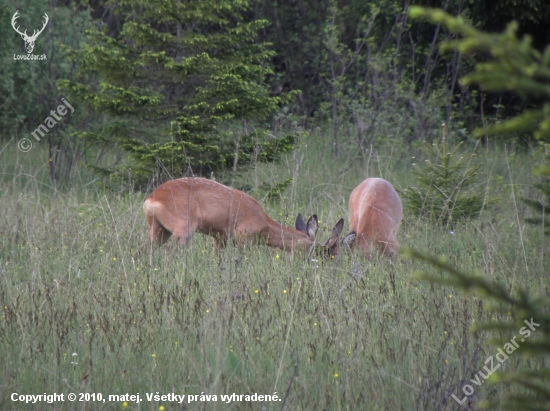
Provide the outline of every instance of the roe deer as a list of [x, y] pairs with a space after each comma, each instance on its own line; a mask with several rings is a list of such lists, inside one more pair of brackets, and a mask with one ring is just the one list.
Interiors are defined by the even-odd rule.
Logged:
[[160, 185], [145, 201], [143, 207], [150, 229], [150, 243], [164, 244], [172, 236], [178, 239], [181, 245], [185, 246], [195, 232], [203, 233], [212, 236], [217, 249], [224, 246], [228, 238], [235, 238], [238, 244], [250, 241], [259, 240], [265, 244], [288, 251], [296, 250], [311, 251], [317, 245], [327, 252], [337, 254], [338, 239], [344, 224], [344, 219], [340, 220], [334, 228], [331, 236], [325, 245], [319, 245], [314, 238], [318, 228], [318, 221], [314, 214], [306, 224], [299, 213], [296, 223], [296, 229], [289, 228], [277, 223], [266, 214], [260, 204], [251, 196], [241, 191], [204, 178], [191, 177], [172, 180]]
[[396, 236], [402, 217], [402, 204], [399, 196], [391, 184], [386, 180], [379, 178], [367, 178], [352, 191], [349, 199], [350, 219], [350, 233], [344, 238], [343, 243], [351, 246], [355, 245], [360, 253], [370, 258], [375, 245], [387, 255], [393, 257], [396, 253], [399, 246]]

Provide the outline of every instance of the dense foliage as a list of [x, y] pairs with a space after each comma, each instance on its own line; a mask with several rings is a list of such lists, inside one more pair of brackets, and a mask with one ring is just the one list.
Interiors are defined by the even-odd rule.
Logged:
[[[227, 169], [235, 171], [251, 162], [272, 161], [295, 144], [295, 136], [282, 131], [297, 126], [330, 125], [332, 143], [337, 154], [341, 145], [355, 143], [362, 157], [374, 147], [397, 138], [407, 143], [437, 138], [438, 124], [447, 123], [450, 137], [464, 140], [475, 126], [522, 111], [528, 104], [507, 93], [495, 96], [479, 95], [477, 88], [457, 84], [460, 77], [485, 58], [483, 54], [442, 53], [437, 46], [443, 40], [452, 40], [457, 34], [408, 17], [409, 4], [392, 0], [370, 1], [349, 0], [203, 1], [112, 1], [108, 0], [33, 2], [1, 0], [2, 21], [7, 22], [18, 8], [26, 28], [39, 24], [42, 13], [48, 12], [51, 21], [36, 46], [49, 56], [47, 62], [10, 61], [13, 51], [21, 48], [20, 36], [7, 24], [1, 26], [3, 66], [0, 98], [2, 139], [31, 133], [63, 96], [72, 98], [77, 110], [49, 134], [51, 181], [69, 178], [76, 161], [84, 161], [97, 170], [143, 181], [159, 175], [204, 174]], [[518, 33], [530, 33], [537, 51], [547, 42], [550, 5], [543, 0], [509, 1], [421, 0], [415, 4], [437, 7], [465, 17], [484, 30], [500, 30], [513, 16], [518, 22]], [[519, 131], [515, 136], [528, 141], [530, 134]], [[99, 152], [89, 148], [99, 142]], [[355, 134], [355, 141], [341, 138]], [[274, 131], [266, 133], [269, 124]]]
[[461, 143], [448, 152], [447, 138], [443, 137], [442, 142], [438, 144], [427, 145], [427, 150], [432, 154], [433, 160], [429, 158], [413, 164], [413, 173], [417, 180], [417, 184], [406, 188], [401, 193], [407, 205], [414, 215], [426, 217], [446, 227], [453, 227], [458, 220], [477, 218], [486, 204], [485, 192], [476, 185], [479, 179], [479, 169], [482, 164], [471, 165], [475, 153], [459, 156]]
[[[250, 122], [268, 119], [288, 97], [283, 95], [269, 96], [264, 80], [271, 71], [266, 64], [271, 54], [262, 43], [255, 41], [257, 31], [265, 26], [265, 21], [243, 21], [242, 15], [248, 7], [247, 2], [208, 1], [173, 2], [136, 0], [108, 4], [114, 7], [122, 22], [121, 31], [113, 36], [99, 29], [90, 33], [90, 43], [81, 49], [69, 51], [69, 58], [80, 65], [80, 81], [61, 80], [58, 84], [78, 101], [88, 104], [100, 114], [105, 114], [113, 123], [96, 131], [85, 132], [84, 137], [103, 143], [115, 143], [123, 150], [130, 153], [133, 161], [119, 166], [117, 173], [123, 177], [129, 174], [139, 182], [146, 182], [154, 172], [171, 176], [192, 175], [207, 175], [225, 169], [236, 169], [253, 161], [274, 161], [278, 153], [292, 149], [294, 139], [292, 135], [277, 139], [269, 136], [264, 128], [251, 126], [241, 133], [220, 126], [230, 121]], [[170, 138], [156, 135], [160, 132]], [[89, 85], [86, 79], [93, 79]]]
[[[486, 90], [494, 92], [511, 91], [526, 100], [539, 99], [542, 107], [527, 110], [501, 123], [477, 130], [477, 135], [499, 135], [518, 131], [532, 133], [537, 140], [548, 143], [550, 138], [550, 43], [541, 53], [532, 46], [532, 38], [525, 35], [521, 41], [516, 37], [517, 25], [514, 21], [502, 34], [490, 34], [476, 29], [459, 17], [453, 17], [440, 10], [415, 7], [410, 10], [410, 16], [426, 18], [439, 24], [444, 24], [449, 30], [462, 34], [460, 40], [442, 44], [442, 50], [458, 50], [463, 53], [484, 52], [490, 55], [487, 61], [476, 66], [474, 71], [461, 80], [464, 85], [475, 84]], [[463, 273], [441, 260], [430, 258], [416, 252], [410, 252], [415, 257], [429, 262], [434, 266], [451, 274], [450, 278], [435, 276], [422, 276], [432, 281], [458, 286], [466, 290], [480, 292], [497, 302], [495, 312], [507, 312], [513, 321], [486, 322], [476, 326], [474, 330], [491, 330], [502, 336], [536, 318], [536, 327], [540, 327], [540, 339], [535, 341], [522, 339], [522, 354], [529, 357], [547, 358], [550, 351], [550, 325], [548, 313], [549, 298], [533, 298], [521, 287], [516, 288], [514, 293], [499, 284], [482, 277]], [[496, 373], [489, 380], [503, 383], [509, 386], [520, 386], [525, 389], [521, 394], [511, 393], [498, 400], [487, 401], [484, 406], [508, 410], [548, 410], [550, 394], [547, 381], [550, 376], [550, 367], [544, 363], [540, 368], [533, 370], [510, 371], [504, 370]], [[547, 163], [538, 165], [534, 171], [543, 177], [535, 186], [545, 198], [541, 200], [524, 198], [524, 202], [532, 209], [538, 212], [538, 216], [526, 218], [527, 222], [542, 226], [544, 234], [548, 234], [548, 202], [550, 198], [550, 167]], [[464, 401], [474, 392], [467, 389]], [[502, 338], [496, 344], [502, 343]]]
[[[465, 85], [473, 84], [491, 92], [511, 92], [517, 94], [524, 100], [530, 102], [541, 102], [519, 114], [503, 121], [476, 130], [474, 134], [479, 137], [490, 135], [500, 135], [510, 133], [530, 133], [541, 143], [550, 143], [550, 44], [541, 52], [532, 46], [532, 36], [524, 36], [521, 40], [515, 35], [518, 28], [517, 22], [511, 22], [503, 33], [491, 34], [477, 30], [460, 17], [453, 17], [440, 10], [414, 7], [411, 11], [411, 16], [427, 18], [437, 23], [446, 25], [449, 30], [462, 34], [463, 38], [459, 40], [442, 44], [442, 50], [457, 50], [462, 53], [483, 52], [491, 55], [488, 61], [477, 64], [474, 71], [460, 80]], [[527, 218], [527, 222], [547, 226], [546, 214], [549, 189], [550, 166], [546, 163], [537, 166], [534, 170], [535, 174], [541, 175], [542, 181], [534, 185], [546, 198], [546, 202], [535, 199], [524, 199], [528, 206], [536, 211], [540, 216]]]
[[[63, 3], [50, 2], [43, 0], [31, 1], [14, 1], [0, 0], [0, 58], [3, 63], [0, 66], [0, 141], [7, 141], [14, 138], [29, 137], [34, 143], [38, 143], [30, 134], [48, 117], [51, 110], [58, 107], [64, 94], [58, 89], [56, 82], [58, 78], [73, 79], [76, 65], [66, 59], [61, 52], [60, 44], [77, 47], [87, 40], [86, 31], [95, 24], [88, 10]], [[74, 135], [74, 131], [86, 126], [85, 116], [82, 110], [78, 110], [73, 114], [66, 116], [58, 126], [50, 130], [41, 140], [40, 144], [47, 144], [50, 155], [49, 168], [50, 179], [54, 181], [61, 179], [65, 181], [70, 177], [76, 163], [81, 158], [84, 148], [83, 142]], [[16, 26], [30, 34], [42, 27], [44, 13], [48, 14], [49, 20], [44, 30], [37, 38], [33, 53], [37, 55], [46, 54], [47, 60], [28, 61], [15, 59], [14, 55], [25, 54], [24, 42], [19, 34], [15, 32], [10, 23], [16, 11], [20, 11]]]

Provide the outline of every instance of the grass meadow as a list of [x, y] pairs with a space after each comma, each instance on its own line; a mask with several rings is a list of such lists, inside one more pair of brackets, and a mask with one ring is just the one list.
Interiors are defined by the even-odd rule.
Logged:
[[[196, 234], [187, 249], [157, 250], [151, 258], [143, 256], [134, 263], [131, 255], [146, 241], [148, 230], [141, 206], [149, 192], [105, 191], [83, 165], [75, 170], [70, 188], [56, 188], [49, 183], [47, 152], [41, 146], [22, 154], [13, 140], [0, 149], [0, 409], [39, 410], [477, 410], [482, 399], [499, 399], [505, 388], [484, 381], [461, 407], [450, 395], [463, 399], [462, 387], [483, 368], [485, 359], [496, 352], [488, 332], [470, 333], [471, 326], [482, 321], [499, 321], [516, 313], [492, 311], [495, 306], [478, 295], [415, 279], [416, 272], [444, 275], [425, 263], [400, 257], [395, 263], [377, 255], [369, 262], [343, 252], [337, 259], [315, 261], [255, 244], [241, 249], [230, 246], [218, 256], [209, 237]], [[499, 199], [476, 220], [461, 222], [449, 229], [410, 214], [406, 207], [398, 238], [401, 244], [443, 258], [462, 271], [484, 275], [505, 285], [512, 292], [524, 287], [530, 294], [548, 297], [549, 252], [541, 228], [528, 225], [522, 219], [530, 214], [519, 196], [535, 196], [531, 170], [536, 153], [491, 145], [477, 147], [476, 161], [482, 162], [480, 184], [490, 197]], [[385, 177], [397, 190], [416, 183], [410, 168], [426, 154], [421, 148], [387, 145], [359, 156], [353, 142], [342, 145], [339, 157], [333, 156], [329, 139], [320, 131], [314, 131], [277, 165], [252, 167], [241, 182], [253, 188], [262, 182], [294, 177], [292, 185], [274, 202], [259, 198], [269, 216], [291, 227], [298, 213], [308, 217], [315, 212], [321, 221], [318, 239], [324, 242], [338, 219], [344, 216], [348, 230], [348, 198], [352, 189], [366, 177]], [[11, 395], [54, 393], [101, 393], [105, 401], [41, 403], [12, 402]], [[501, 367], [505, 370], [541, 367], [541, 360], [528, 361], [515, 352]], [[222, 401], [221, 395], [277, 395], [277, 401]], [[148, 400], [147, 394], [197, 395], [192, 401]], [[142, 401], [108, 401], [108, 395], [139, 394]]]

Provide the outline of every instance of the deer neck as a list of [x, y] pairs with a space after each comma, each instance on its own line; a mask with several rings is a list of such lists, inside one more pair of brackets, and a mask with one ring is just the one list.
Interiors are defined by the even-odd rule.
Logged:
[[295, 249], [305, 250], [313, 243], [313, 239], [309, 238], [305, 233], [291, 228], [286, 227], [272, 220], [268, 221], [268, 229], [266, 235], [267, 245], [280, 248], [286, 251], [291, 251]]

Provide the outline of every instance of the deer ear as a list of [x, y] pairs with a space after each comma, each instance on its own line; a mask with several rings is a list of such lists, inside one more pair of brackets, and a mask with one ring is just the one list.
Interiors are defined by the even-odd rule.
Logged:
[[315, 237], [318, 230], [318, 220], [316, 215], [312, 215], [308, 221], [307, 226], [307, 233], [308, 237], [313, 238]]
[[335, 237], [338, 238], [342, 231], [344, 224], [344, 220], [342, 217], [337, 223], [333, 229], [332, 232], [331, 237]]
[[342, 245], [350, 247], [352, 247], [356, 239], [357, 234], [354, 232], [350, 232], [350, 233], [346, 235], [342, 241]]
[[303, 219], [301, 214], [299, 213], [296, 219], [295, 226], [296, 230], [300, 231], [307, 234], [306, 227], [306, 225]]
[[338, 237], [333, 237], [331, 236], [327, 241], [324, 246], [324, 247], [329, 249], [333, 249], [338, 246]]
[[338, 241], [340, 233], [341, 234], [344, 224], [344, 220], [342, 217], [338, 222], [333, 229], [330, 237], [325, 244], [325, 247], [331, 248], [332, 249], [338, 246]]

